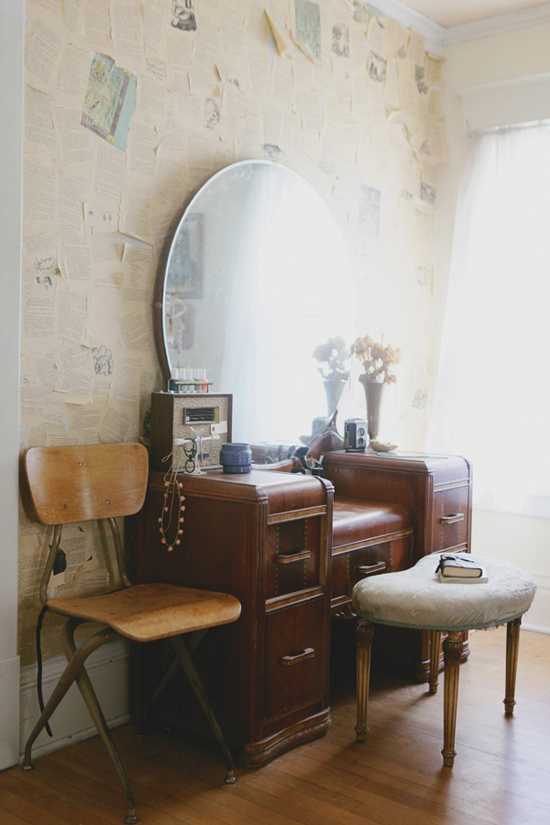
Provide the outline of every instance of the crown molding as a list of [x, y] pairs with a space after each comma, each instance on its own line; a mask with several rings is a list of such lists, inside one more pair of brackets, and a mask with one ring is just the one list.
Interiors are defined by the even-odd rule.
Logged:
[[443, 26], [412, 8], [399, 0], [377, 0], [368, 3], [370, 14], [378, 14], [392, 18], [399, 22], [404, 28], [413, 28], [426, 38], [426, 50], [436, 54], [443, 54], [444, 50], [446, 30]]
[[550, 23], [550, 2], [545, 4], [502, 14], [483, 19], [449, 27], [444, 30], [444, 45], [447, 46], [471, 40], [529, 27]]
[[412, 27], [426, 38], [426, 49], [437, 54], [444, 54], [445, 47], [467, 41], [525, 28], [550, 23], [550, 2], [545, 4], [502, 14], [446, 28], [407, 5], [400, 0], [376, 0], [367, 3], [372, 14], [379, 14], [393, 18], [406, 28]]

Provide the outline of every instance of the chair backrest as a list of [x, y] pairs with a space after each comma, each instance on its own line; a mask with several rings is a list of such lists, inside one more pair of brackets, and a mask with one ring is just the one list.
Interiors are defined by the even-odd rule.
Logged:
[[148, 454], [146, 448], [137, 442], [66, 447], [35, 447], [28, 450], [25, 460], [26, 469], [32, 500], [40, 520], [47, 525], [54, 525], [131, 515], [139, 511], [143, 505], [148, 481]]

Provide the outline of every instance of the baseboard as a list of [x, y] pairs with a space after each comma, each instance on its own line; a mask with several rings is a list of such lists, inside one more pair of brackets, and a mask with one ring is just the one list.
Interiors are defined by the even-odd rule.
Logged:
[[[129, 647], [126, 641], [120, 640], [101, 647], [88, 658], [86, 668], [94, 687], [109, 727], [114, 728], [129, 721], [128, 682], [129, 658]], [[52, 739], [43, 729], [33, 747], [33, 759], [96, 735], [96, 729], [77, 687], [73, 685], [51, 718]], [[37, 666], [31, 665], [21, 669], [20, 698], [20, 727], [19, 754], [23, 753], [25, 743], [40, 715], [36, 686]], [[63, 656], [44, 662], [42, 682], [44, 699], [46, 702], [67, 664]]]
[[18, 656], [0, 660], [0, 771], [17, 764], [19, 753], [19, 718], [18, 705], [20, 674], [20, 665]]
[[522, 628], [546, 634], [550, 634], [550, 576], [535, 575], [534, 577], [537, 582], [537, 592], [532, 606], [522, 620]]
[[550, 575], [531, 573], [537, 584], [537, 592], [533, 603], [530, 609], [524, 617], [522, 621], [522, 629], [529, 630], [550, 635]]

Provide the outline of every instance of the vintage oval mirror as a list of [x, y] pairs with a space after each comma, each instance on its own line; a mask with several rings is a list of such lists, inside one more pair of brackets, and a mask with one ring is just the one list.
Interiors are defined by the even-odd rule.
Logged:
[[211, 178], [190, 202], [175, 233], [167, 259], [162, 302], [162, 340], [169, 368], [205, 369], [212, 391], [233, 393], [233, 441], [295, 443], [301, 435], [312, 433], [312, 419], [331, 413], [312, 351], [330, 337], [341, 336], [350, 344], [355, 330], [355, 306], [350, 263], [341, 233], [325, 202], [307, 181], [288, 168], [268, 161], [246, 161], [227, 167]]

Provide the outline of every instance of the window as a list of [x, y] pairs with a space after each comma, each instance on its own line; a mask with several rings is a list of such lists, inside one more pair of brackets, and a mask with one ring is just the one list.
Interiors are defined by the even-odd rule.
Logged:
[[474, 507], [550, 517], [550, 181], [550, 125], [543, 123], [494, 129], [467, 138], [469, 145], [457, 210], [447, 308], [444, 324], [440, 363], [428, 438], [428, 449], [465, 455], [474, 464]]

